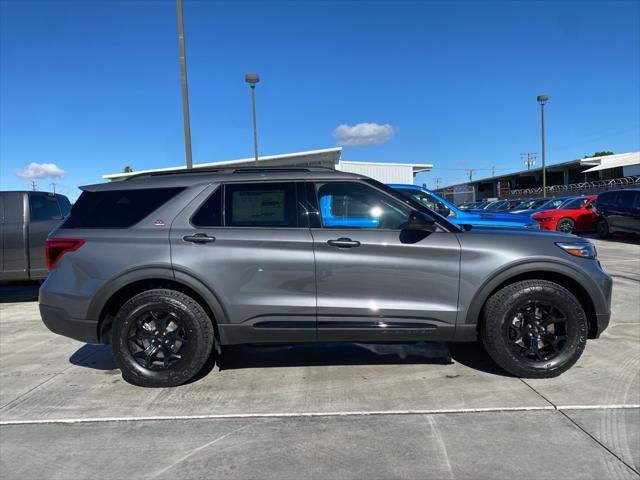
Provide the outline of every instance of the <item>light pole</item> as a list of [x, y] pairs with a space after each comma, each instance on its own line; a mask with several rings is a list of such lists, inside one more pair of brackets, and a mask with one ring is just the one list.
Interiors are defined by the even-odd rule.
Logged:
[[252, 105], [253, 125], [254, 149], [255, 164], [258, 165], [258, 154], [257, 133], [256, 118], [255, 95], [255, 86], [259, 81], [259, 76], [260, 75], [256, 74], [249, 73], [245, 75], [245, 81], [250, 84], [251, 90]]
[[548, 100], [548, 95], [538, 95], [537, 100], [541, 107], [541, 136], [542, 158], [542, 169], [543, 191], [543, 198], [546, 198], [547, 194], [546, 185], [546, 169], [545, 146], [545, 137], [544, 114], [544, 106]]
[[188, 170], [192, 168], [192, 154], [191, 145], [190, 122], [189, 113], [188, 90], [187, 80], [186, 59], [184, 34], [183, 15], [182, 0], [176, 0], [178, 31], [179, 57], [181, 72], [182, 100], [185, 143], [186, 165]]

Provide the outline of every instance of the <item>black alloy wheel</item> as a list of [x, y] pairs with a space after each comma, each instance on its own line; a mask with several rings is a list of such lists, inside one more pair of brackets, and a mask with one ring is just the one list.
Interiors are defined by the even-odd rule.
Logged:
[[506, 323], [506, 333], [514, 353], [528, 360], [545, 362], [552, 359], [561, 353], [567, 342], [567, 317], [558, 307], [547, 302], [531, 301], [519, 308], [510, 323]]
[[181, 320], [174, 312], [156, 309], [152, 309], [140, 314], [131, 324], [129, 332], [129, 340], [128, 344], [130, 353], [142, 367], [152, 370], [164, 370], [175, 367], [182, 359], [182, 353], [186, 348], [188, 341], [186, 332]]

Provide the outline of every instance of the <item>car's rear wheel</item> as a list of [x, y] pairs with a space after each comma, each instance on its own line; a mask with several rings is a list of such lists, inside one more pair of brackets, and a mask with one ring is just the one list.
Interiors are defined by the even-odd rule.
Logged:
[[186, 294], [174, 290], [162, 289], [154, 289], [139, 294], [127, 301], [120, 309], [113, 323], [112, 346], [116, 363], [121, 370], [124, 379], [133, 384], [148, 387], [167, 387], [180, 385], [194, 378], [206, 364], [211, 354], [214, 343], [214, 330], [211, 320], [200, 304]]
[[602, 218], [597, 221], [596, 226], [596, 230], [600, 238], [609, 238], [611, 237], [611, 233], [607, 221], [603, 218]]
[[588, 329], [587, 318], [581, 305], [573, 294], [561, 286], [553, 282], [544, 280], [525, 280], [506, 286], [491, 296], [484, 307], [484, 319], [481, 331], [481, 337], [486, 350], [496, 363], [507, 371], [519, 377], [532, 378], [545, 378], [558, 376], [572, 366], [580, 357], [586, 345]]
[[567, 233], [573, 233], [575, 230], [575, 223], [573, 219], [569, 218], [562, 218], [557, 222], [556, 226], [556, 230], [560, 232]]

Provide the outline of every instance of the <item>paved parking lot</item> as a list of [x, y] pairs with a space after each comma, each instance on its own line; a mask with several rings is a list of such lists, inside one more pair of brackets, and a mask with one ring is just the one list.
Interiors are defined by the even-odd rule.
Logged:
[[0, 477], [8, 478], [439, 478], [640, 478], [640, 244], [631, 240], [595, 241], [604, 268], [615, 277], [612, 325], [599, 340], [590, 341], [579, 363], [558, 379], [521, 381], [496, 368], [479, 346], [471, 344], [366, 345], [358, 344], [260, 348], [238, 347], [225, 351], [224, 360], [205, 379], [174, 389], [142, 389], [122, 382], [108, 347], [85, 345], [49, 333], [38, 319], [35, 285], [3, 286], [0, 310]]

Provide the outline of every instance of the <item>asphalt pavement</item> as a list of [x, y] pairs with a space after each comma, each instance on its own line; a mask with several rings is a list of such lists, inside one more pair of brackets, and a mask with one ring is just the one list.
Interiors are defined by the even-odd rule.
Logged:
[[627, 239], [607, 241], [595, 240], [601, 261], [614, 280], [612, 324], [600, 339], [589, 341], [582, 359], [570, 370], [554, 380], [524, 380], [513, 377], [495, 366], [478, 345], [429, 343], [399, 345], [329, 344], [287, 347], [237, 347], [226, 349], [218, 366], [201, 380], [173, 389], [143, 389], [122, 381], [108, 346], [85, 345], [50, 333], [41, 323], [37, 309], [37, 284], [0, 286], [0, 420], [0, 478], [17, 478], [303, 478], [521, 478], [640, 478], [640, 243]]

